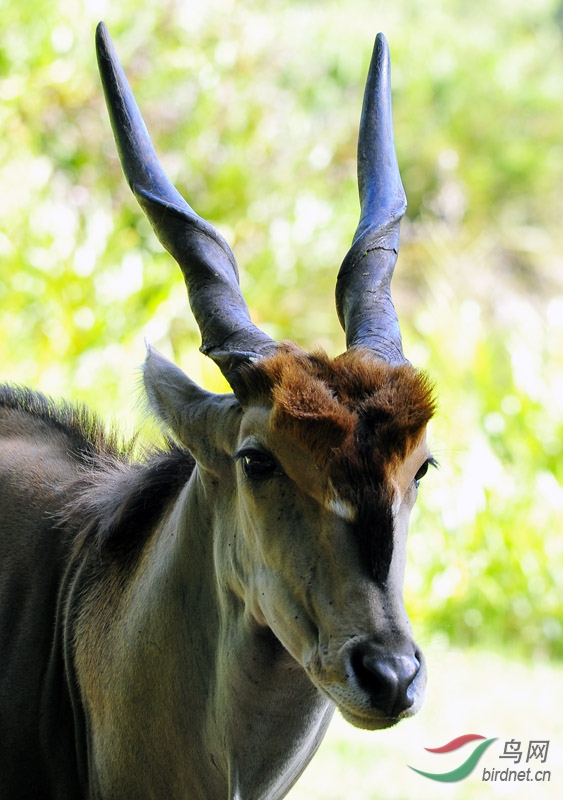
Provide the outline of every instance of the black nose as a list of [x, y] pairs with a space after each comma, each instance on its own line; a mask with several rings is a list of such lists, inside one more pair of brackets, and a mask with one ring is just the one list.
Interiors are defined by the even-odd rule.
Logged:
[[371, 642], [365, 642], [354, 649], [351, 655], [350, 664], [359, 686], [370, 696], [372, 706], [381, 710], [390, 717], [398, 716], [401, 712], [411, 707], [415, 701], [416, 691], [413, 682], [420, 670], [420, 662], [415, 654], [409, 655], [400, 654], [395, 655], [383, 652], [380, 646]]

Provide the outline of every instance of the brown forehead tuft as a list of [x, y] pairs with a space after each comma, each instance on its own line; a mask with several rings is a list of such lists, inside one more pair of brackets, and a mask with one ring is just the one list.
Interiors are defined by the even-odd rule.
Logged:
[[316, 466], [324, 470], [327, 482], [343, 501], [347, 501], [358, 511], [354, 526], [363, 562], [368, 573], [381, 585], [387, 580], [394, 547], [393, 491], [388, 479], [388, 469], [396, 458], [403, 459], [418, 442], [435, 409], [433, 387], [427, 376], [409, 365], [392, 366], [378, 359], [370, 351], [354, 348], [332, 360], [323, 352], [309, 354], [291, 344], [281, 346], [275, 354], [242, 370], [235, 391], [241, 404], [261, 403], [272, 408], [271, 428], [310, 454]]
[[243, 406], [253, 403], [273, 405], [272, 426], [306, 447], [318, 461], [325, 462], [338, 451], [348, 450], [359, 442], [370, 443], [369, 449], [385, 457], [395, 454], [402, 457], [419, 436], [436, 409], [432, 384], [426, 375], [409, 365], [392, 366], [376, 358], [367, 350], [354, 348], [333, 359], [322, 352], [309, 354], [292, 344], [282, 344], [275, 354], [247, 367], [239, 374], [235, 391]]

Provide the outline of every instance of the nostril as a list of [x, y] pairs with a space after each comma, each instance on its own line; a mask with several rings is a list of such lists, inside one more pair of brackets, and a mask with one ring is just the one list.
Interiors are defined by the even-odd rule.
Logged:
[[369, 642], [356, 648], [351, 654], [350, 665], [357, 681], [362, 690], [367, 693], [373, 706], [379, 708], [390, 716], [396, 716], [413, 705], [415, 698], [415, 692], [412, 684], [420, 669], [420, 662], [415, 656], [395, 655], [383, 655], [378, 648]]

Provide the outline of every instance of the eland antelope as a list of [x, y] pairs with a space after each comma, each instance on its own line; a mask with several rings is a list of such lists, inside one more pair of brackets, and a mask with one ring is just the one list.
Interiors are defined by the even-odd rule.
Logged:
[[316, 752], [336, 707], [352, 725], [371, 730], [387, 728], [420, 709], [425, 685], [424, 657], [413, 639], [402, 596], [408, 522], [419, 482], [432, 462], [425, 431], [435, 405], [429, 380], [405, 359], [390, 286], [406, 202], [393, 147], [388, 48], [382, 35], [377, 38], [367, 80], [359, 135], [358, 166], [361, 215], [355, 238], [337, 276], [336, 302], [348, 349], [336, 358], [272, 340], [253, 325], [239, 287], [236, 261], [224, 238], [192, 209], [164, 175], [104, 24], [97, 31], [98, 62], [113, 128], [126, 179], [163, 245], [179, 263], [202, 338], [201, 350], [219, 366], [233, 393], [213, 394], [200, 387], [149, 346], [143, 379], [151, 408], [170, 434], [170, 443], [138, 460], [84, 408], [55, 402], [29, 390], [5, 384], [0, 391], [0, 793], [1, 800], [149, 800], [273, 800], [284, 797]]

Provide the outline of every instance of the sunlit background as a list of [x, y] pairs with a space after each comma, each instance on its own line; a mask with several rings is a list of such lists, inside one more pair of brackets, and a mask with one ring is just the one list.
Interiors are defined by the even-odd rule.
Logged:
[[563, 705], [563, 534], [563, 2], [559, 0], [302, 0], [145, 0], [0, 0], [2, 31], [0, 38], [0, 378], [29, 384], [54, 395], [83, 400], [130, 432], [143, 423], [138, 411], [138, 371], [147, 338], [208, 389], [227, 390], [217, 370], [198, 353], [199, 338], [178, 268], [160, 248], [122, 178], [97, 75], [93, 43], [95, 23], [106, 20], [167, 172], [198, 213], [220, 228], [238, 256], [243, 289], [255, 322], [276, 339], [288, 338], [335, 353], [344, 347], [332, 300], [336, 273], [354, 232], [358, 215], [355, 152], [364, 81], [375, 34], [384, 30], [391, 46], [396, 147], [409, 204], [394, 287], [408, 357], [435, 377], [441, 405], [430, 438], [441, 469], [425, 478], [411, 530], [406, 587], [407, 608], [430, 660], [428, 701], [420, 717], [389, 733], [361, 734], [338, 721], [314, 763], [290, 797], [412, 800], [429, 797], [531, 796], [530, 785], [484, 784], [476, 773], [459, 785], [439, 785], [415, 775], [406, 764], [431, 769], [424, 747], [435, 747], [469, 730], [503, 739], [551, 738], [551, 783], [532, 785], [539, 798], [560, 797], [563, 790], [563, 725], [555, 717]]

